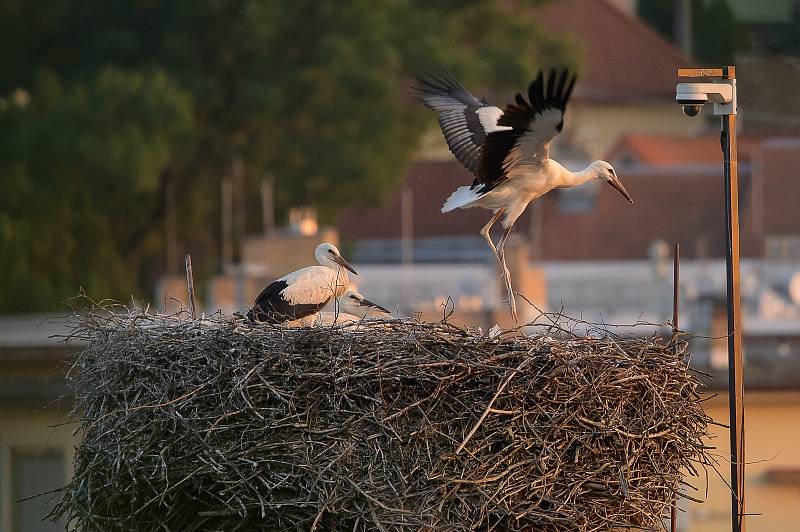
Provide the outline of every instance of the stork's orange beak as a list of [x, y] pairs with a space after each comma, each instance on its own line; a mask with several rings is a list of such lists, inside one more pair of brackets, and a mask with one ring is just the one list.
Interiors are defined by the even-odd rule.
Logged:
[[615, 175], [607, 182], [622, 194], [630, 203], [634, 203], [633, 199], [627, 191], [622, 183], [616, 175]]

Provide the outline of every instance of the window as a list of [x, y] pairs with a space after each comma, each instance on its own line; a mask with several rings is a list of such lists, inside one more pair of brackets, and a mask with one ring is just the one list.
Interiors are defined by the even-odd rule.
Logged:
[[800, 235], [773, 235], [766, 238], [765, 248], [766, 258], [774, 260], [787, 261], [800, 261]]
[[581, 186], [573, 188], [558, 189], [558, 208], [561, 213], [587, 213], [593, 210], [600, 183], [597, 181], [592, 181]]
[[53, 532], [66, 530], [66, 524], [62, 521], [58, 522], [44, 521], [43, 517], [48, 513], [51, 507], [51, 495], [46, 495], [21, 502], [16, 502], [22, 499], [63, 487], [65, 480], [64, 474], [65, 462], [63, 453], [57, 450], [38, 451], [26, 451], [12, 450], [11, 456], [12, 490], [13, 499], [12, 514], [15, 532]]

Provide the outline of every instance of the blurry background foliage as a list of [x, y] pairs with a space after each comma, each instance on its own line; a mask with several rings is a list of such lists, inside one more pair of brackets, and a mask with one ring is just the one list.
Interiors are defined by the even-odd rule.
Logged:
[[[691, 5], [691, 13], [692, 27], [691, 31], [692, 55], [700, 64], [717, 66], [732, 63], [736, 52], [750, 48], [750, 39], [745, 25], [736, 18], [727, 0], [694, 0]], [[638, 15], [668, 40], [674, 40], [675, 29], [676, 0], [645, 0], [639, 2], [637, 7]]]
[[165, 190], [173, 184], [177, 189], [178, 234], [181, 248], [192, 249], [199, 277], [218, 268], [220, 184], [236, 156], [243, 160], [250, 202], [249, 230], [260, 229], [258, 186], [266, 171], [275, 177], [278, 218], [295, 203], [318, 206], [323, 222], [331, 222], [340, 204], [380, 202], [400, 179], [432, 117], [413, 101], [407, 89], [412, 74], [442, 63], [473, 86], [511, 91], [526, 85], [539, 67], [578, 63], [575, 47], [544, 33], [527, 13], [536, 2], [387, 0], [338, 2], [259, 0], [194, 0], [190, 1], [118, 0], [97, 3], [80, 0], [6, 0], [0, 4], [0, 141], [0, 287], [0, 313], [55, 309], [82, 286], [90, 294], [123, 299], [150, 295], [152, 279], [164, 271]]

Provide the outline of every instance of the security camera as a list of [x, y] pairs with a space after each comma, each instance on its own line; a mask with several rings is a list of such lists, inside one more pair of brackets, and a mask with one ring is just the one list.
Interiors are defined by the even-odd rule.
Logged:
[[736, 100], [735, 79], [709, 83], [679, 83], [676, 88], [676, 102], [681, 105], [686, 116], [695, 117], [699, 115], [705, 103], [714, 103], [714, 115], [736, 114]]
[[682, 102], [682, 109], [685, 115], [689, 117], [694, 117], [698, 116], [701, 112], [702, 108], [702, 103], [688, 103]]

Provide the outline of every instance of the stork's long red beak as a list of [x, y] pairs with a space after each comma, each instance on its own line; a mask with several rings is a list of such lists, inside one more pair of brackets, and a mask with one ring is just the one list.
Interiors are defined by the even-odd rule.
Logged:
[[622, 183], [616, 175], [615, 175], [607, 182], [622, 194], [630, 203], [634, 203], [633, 199], [627, 191]]
[[356, 271], [353, 268], [344, 258], [339, 255], [333, 255], [332, 260], [355, 275], [358, 275]]

